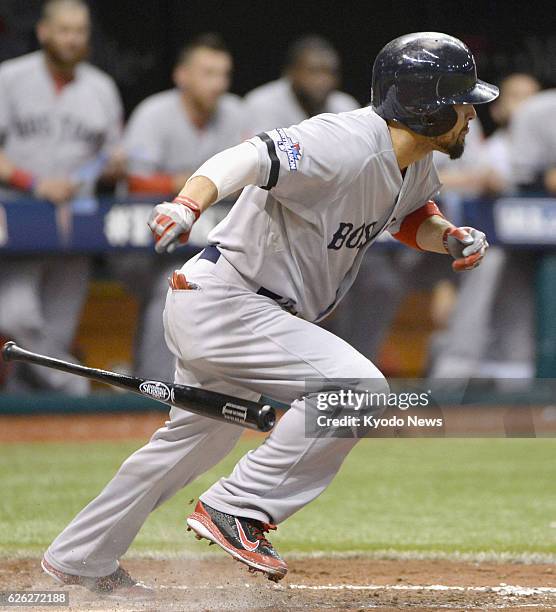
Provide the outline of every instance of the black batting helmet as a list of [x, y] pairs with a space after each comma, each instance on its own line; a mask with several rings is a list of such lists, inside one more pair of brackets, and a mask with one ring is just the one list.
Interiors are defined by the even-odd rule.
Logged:
[[480, 104], [490, 102], [498, 96], [498, 88], [477, 78], [475, 61], [468, 47], [459, 39], [445, 34], [432, 32], [422, 32], [401, 36], [388, 43], [379, 53], [374, 61], [372, 81], [372, 107], [384, 120], [397, 120], [415, 132], [425, 136], [436, 136], [449, 131], [456, 124], [457, 116], [452, 104]]

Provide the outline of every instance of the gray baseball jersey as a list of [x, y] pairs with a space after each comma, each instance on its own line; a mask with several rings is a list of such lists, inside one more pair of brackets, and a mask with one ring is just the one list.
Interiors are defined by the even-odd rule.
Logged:
[[88, 63], [79, 64], [75, 73], [75, 78], [57, 93], [53, 79], [48, 70], [44, 53], [39, 51], [0, 64], [0, 132], [3, 150], [9, 159], [18, 166], [38, 177], [72, 177], [84, 183], [94, 183], [99, 172], [94, 163], [120, 140], [122, 126], [122, 106], [118, 92], [112, 78]]
[[539, 174], [550, 168], [556, 167], [556, 89], [551, 89], [537, 94], [528, 99], [517, 111], [510, 125], [511, 159], [516, 183], [521, 184], [533, 183], [537, 179]]
[[319, 320], [328, 314], [346, 293], [355, 278], [365, 250], [384, 231], [397, 232], [405, 216], [420, 207], [439, 190], [440, 185], [431, 154], [408, 167], [404, 178], [400, 172], [387, 125], [370, 107], [345, 113], [320, 115], [288, 128], [279, 128], [251, 139], [259, 154], [258, 186], [246, 187], [231, 212], [209, 235], [209, 243], [217, 245], [225, 257], [243, 275], [283, 298], [282, 304], [309, 321]]
[[224, 149], [238, 144], [246, 135], [244, 110], [242, 100], [233, 94], [226, 94], [221, 97], [209, 123], [203, 130], [194, 126], [186, 113], [178, 89], [173, 89], [150, 96], [139, 105], [132, 114], [126, 129], [125, 145], [129, 160], [129, 168], [132, 173], [140, 174], [192, 172], [213, 155]]
[[[268, 129], [300, 123], [308, 117], [296, 98], [288, 79], [282, 78], [258, 87], [246, 95], [245, 100], [249, 121], [249, 127], [252, 135]], [[331, 113], [339, 113], [357, 109], [360, 105], [354, 98], [347, 94], [339, 91], [332, 91], [328, 97], [325, 105], [324, 112]]]

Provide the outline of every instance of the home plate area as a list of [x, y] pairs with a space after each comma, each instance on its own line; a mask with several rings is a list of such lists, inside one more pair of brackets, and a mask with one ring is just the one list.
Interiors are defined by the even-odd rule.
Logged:
[[[478, 609], [556, 609], [556, 573], [550, 563], [541, 564], [451, 561], [447, 560], [389, 560], [364, 557], [300, 557], [291, 559], [289, 575], [277, 585], [259, 576], [252, 576], [241, 565], [213, 554], [197, 559], [130, 559], [124, 564], [132, 575], [156, 588], [156, 600], [146, 602], [116, 601], [96, 597], [80, 587], [65, 587], [70, 593], [70, 610], [244, 610], [270, 609], [274, 610], [323, 609], [343, 610], [362, 609], [471, 610]], [[40, 570], [37, 558], [0, 562], [0, 590], [60, 589]]]

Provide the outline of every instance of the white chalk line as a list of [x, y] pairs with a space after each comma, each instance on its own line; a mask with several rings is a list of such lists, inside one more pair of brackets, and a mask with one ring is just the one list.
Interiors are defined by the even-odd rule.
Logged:
[[462, 586], [432, 585], [399, 585], [394, 585], [288, 585], [289, 588], [303, 590], [387, 590], [410, 591], [442, 591], [475, 592], [494, 593], [509, 596], [515, 596], [519, 595], [524, 596], [552, 594], [556, 594], [556, 588], [548, 587], [526, 587], [507, 585], [492, 586], [484, 587]]
[[[497, 586], [454, 586], [435, 584], [437, 585], [378, 585], [374, 584], [362, 585], [339, 584], [335, 585], [308, 585], [304, 584], [270, 585], [263, 587], [275, 590], [303, 590], [322, 591], [333, 590], [366, 591], [388, 590], [399, 591], [426, 591], [437, 592], [441, 591], [487, 593], [491, 593], [509, 597], [514, 596], [556, 595], [556, 587], [526, 587], [502, 583]], [[222, 590], [239, 587], [252, 588], [260, 588], [261, 585], [254, 585], [246, 583], [242, 585], [202, 585], [194, 586], [178, 585], [174, 586], [160, 585], [156, 588], [171, 590]]]

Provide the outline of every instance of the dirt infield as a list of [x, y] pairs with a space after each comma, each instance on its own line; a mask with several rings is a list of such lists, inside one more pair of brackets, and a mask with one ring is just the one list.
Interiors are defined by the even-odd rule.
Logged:
[[[70, 610], [248, 610], [266, 609], [279, 610], [317, 609], [338, 610], [367, 609], [392, 610], [407, 608], [418, 610], [437, 610], [514, 609], [523, 607], [542, 610], [556, 609], [556, 570], [548, 565], [500, 564], [421, 560], [376, 560], [365, 558], [311, 558], [290, 560], [290, 573], [276, 586], [260, 575], [252, 576], [241, 566], [224, 557], [211, 555], [211, 559], [165, 560], [128, 560], [125, 565], [135, 577], [156, 588], [156, 599], [149, 602], [130, 602], [99, 599], [80, 587], [64, 587], [69, 592]], [[0, 590], [60, 589], [52, 580], [41, 572], [38, 559], [0, 562]]]
[[[0, 443], [36, 442], [47, 441], [87, 441], [137, 439], [148, 440], [155, 430], [163, 425], [168, 416], [165, 412], [70, 414], [0, 415]], [[446, 424], [447, 435], [468, 437], [476, 434], [481, 435], [531, 437], [538, 435], [556, 435], [556, 421], [553, 414], [554, 408], [537, 407], [520, 411], [497, 405], [479, 413], [473, 407], [459, 412], [450, 412]], [[376, 437], [415, 437], [415, 432], [409, 427], [384, 426], [376, 433]], [[246, 429], [245, 435], [262, 437], [266, 435]], [[442, 437], [443, 433], [429, 431], [429, 434]], [[278, 411], [278, 419], [282, 415]]]
[[[367, 609], [390, 610], [408, 609], [421, 610], [485, 610], [526, 608], [532, 610], [556, 610], [556, 567], [547, 564], [497, 563], [488, 561], [470, 562], [448, 560], [382, 559], [349, 556], [289, 558], [290, 572], [280, 584], [275, 585], [261, 576], [251, 576], [241, 564], [234, 563], [222, 553], [195, 558], [151, 559], [130, 559], [123, 564], [133, 575], [156, 589], [156, 599], [149, 602], [134, 602], [99, 599], [80, 587], [65, 587], [70, 597], [70, 607], [46, 609], [142, 611], [167, 610], [358, 610]], [[0, 418], [0, 442], [71, 441], [131, 439], [146, 439], [164, 422], [166, 415], [162, 413], [130, 414], [13, 416]], [[0, 591], [43, 589], [54, 591], [61, 588], [40, 570], [39, 559], [0, 559]]]
[[156, 429], [163, 425], [168, 416], [162, 412], [147, 412], [141, 413], [64, 414], [15, 415], [0, 416], [0, 443], [39, 442], [66, 442], [108, 440], [139, 439], [149, 439]]

